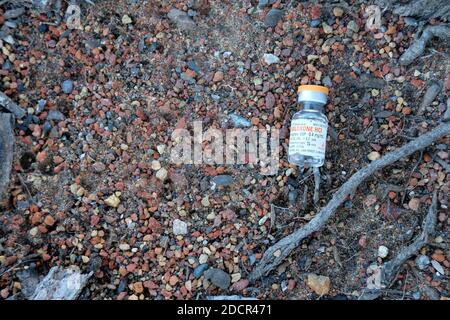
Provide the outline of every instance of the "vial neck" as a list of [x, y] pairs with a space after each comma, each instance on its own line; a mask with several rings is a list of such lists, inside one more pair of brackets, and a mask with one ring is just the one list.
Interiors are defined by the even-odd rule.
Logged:
[[299, 103], [302, 105], [303, 109], [304, 110], [322, 112], [323, 114], [324, 110], [324, 104], [316, 102], [308, 101], [303, 101]]

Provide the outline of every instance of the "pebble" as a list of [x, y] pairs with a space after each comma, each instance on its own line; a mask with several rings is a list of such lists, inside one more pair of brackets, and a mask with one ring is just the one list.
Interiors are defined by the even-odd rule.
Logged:
[[38, 30], [40, 33], [44, 33], [48, 31], [48, 24], [44, 23], [42, 23], [38, 26]]
[[108, 198], [104, 200], [105, 204], [111, 207], [117, 208], [118, 207], [120, 203], [120, 199], [114, 194], [108, 197]]
[[321, 20], [319, 19], [315, 19], [311, 21], [310, 24], [311, 27], [316, 28], [320, 26], [321, 22]]
[[419, 255], [415, 260], [416, 265], [418, 269], [423, 270], [430, 264], [430, 259], [425, 255]]
[[163, 144], [161, 144], [157, 146], [157, 150], [160, 155], [163, 155], [165, 151], [166, 146]]
[[207, 260], [208, 262], [209, 256], [206, 254], [202, 253], [199, 258], [199, 263], [202, 264], [206, 264]]
[[380, 153], [376, 151], [371, 151], [373, 152], [370, 152], [367, 156], [370, 161], [374, 161], [380, 158], [381, 157]]
[[277, 24], [279, 20], [281, 20], [284, 14], [283, 10], [277, 9], [271, 9], [267, 14], [264, 19], [264, 25], [267, 27], [275, 27]]
[[165, 181], [168, 175], [168, 171], [164, 168], [159, 169], [156, 173], [156, 177], [160, 180], [163, 181]]
[[173, 222], [173, 233], [176, 235], [184, 235], [188, 233], [187, 227], [188, 227], [186, 222], [183, 221], [178, 219], [175, 219]]
[[215, 82], [219, 82], [223, 80], [224, 76], [223, 72], [221, 71], [216, 71], [214, 75], [212, 81]]
[[224, 290], [228, 288], [229, 287], [231, 282], [231, 278], [229, 274], [220, 269], [214, 268], [210, 269], [208, 269], [204, 274], [206, 279], [208, 280], [215, 285], [215, 286]]
[[121, 20], [122, 24], [127, 25], [127, 24], [131, 24], [132, 22], [131, 16], [130, 18], [129, 16], [125, 14], [126, 15], [123, 15]]
[[197, 64], [194, 60], [191, 60], [187, 62], [187, 65], [189, 69], [197, 73], [199, 73], [201, 71]]
[[280, 60], [277, 56], [272, 54], [267, 54], [267, 53], [263, 55], [263, 58], [266, 64], [270, 65], [275, 63], [279, 63], [280, 61]]
[[62, 91], [66, 94], [70, 94], [73, 90], [73, 81], [71, 80], [65, 80], [62, 84]]
[[210, 204], [209, 198], [210, 197], [206, 196], [202, 198], [201, 203], [204, 207], [208, 207]]
[[65, 117], [60, 111], [56, 110], [50, 110], [47, 117], [47, 120], [61, 121], [65, 120]]
[[338, 7], [334, 7], [333, 10], [333, 15], [336, 17], [340, 17], [342, 16], [344, 12], [342, 8]]
[[408, 207], [412, 210], [417, 212], [420, 207], [420, 199], [418, 198], [411, 198], [409, 202], [408, 203]]
[[239, 292], [240, 291], [241, 291], [248, 287], [249, 284], [249, 280], [246, 279], [242, 279], [236, 282], [232, 285], [232, 289]]
[[39, 231], [38, 227], [33, 227], [33, 228], [29, 230], [29, 234], [34, 237], [35, 236], [37, 235]]
[[241, 274], [239, 273], [233, 273], [231, 276], [231, 283], [235, 283], [239, 281], [241, 278]]
[[217, 186], [227, 186], [232, 184], [233, 182], [233, 177], [229, 175], [216, 175], [218, 176], [214, 176], [211, 180], [211, 182]]
[[47, 215], [44, 220], [44, 223], [48, 226], [53, 226], [55, 222], [55, 220], [51, 215]]
[[263, 8], [268, 6], [276, 2], [276, 0], [259, 0], [258, 7], [259, 9], [263, 9]]
[[242, 128], [251, 127], [251, 122], [243, 117], [236, 114], [231, 114], [230, 117], [230, 119], [234, 127], [238, 128]]
[[196, 25], [194, 21], [189, 17], [187, 13], [178, 9], [173, 8], [168, 12], [167, 17], [173, 22], [181, 29], [193, 29]]
[[195, 278], [200, 278], [203, 274], [209, 267], [210, 266], [206, 263], [202, 263], [195, 268], [193, 272]]
[[439, 274], [444, 275], [445, 275], [445, 272], [443, 268], [440, 264], [440, 263], [435, 260], [431, 260], [431, 264], [433, 267]]
[[357, 33], [359, 31], [359, 27], [357, 23], [355, 21], [351, 20], [347, 25], [347, 29], [353, 31], [355, 33]]
[[106, 168], [105, 164], [104, 164], [101, 162], [95, 162], [92, 166], [92, 167], [94, 171], [94, 172], [98, 173], [103, 172]]
[[386, 246], [379, 246], [378, 251], [378, 257], [382, 258], [386, 258], [388, 256], [389, 250]]
[[309, 274], [307, 278], [307, 284], [314, 292], [320, 296], [322, 296], [328, 294], [330, 290], [331, 284], [330, 278], [329, 277], [312, 274]]
[[296, 203], [296, 202], [298, 195], [298, 191], [296, 190], [291, 190], [290, 192], [289, 190], [288, 196], [288, 200], [291, 205]]
[[119, 244], [119, 249], [123, 251], [127, 251], [130, 250], [130, 245], [126, 243], [121, 243], [123, 244]]
[[151, 167], [153, 171], [154, 170], [156, 171], [161, 169], [161, 165], [159, 161], [155, 160], [154, 159], [151, 163]]
[[326, 22], [322, 23], [322, 27], [325, 33], [325, 34], [329, 34], [333, 32], [333, 28], [326, 23], [324, 23]]

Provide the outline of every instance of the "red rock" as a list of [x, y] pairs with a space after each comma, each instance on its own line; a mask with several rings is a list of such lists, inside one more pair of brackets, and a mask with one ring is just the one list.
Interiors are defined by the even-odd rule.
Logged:
[[295, 287], [296, 283], [296, 281], [292, 279], [289, 279], [288, 282], [288, 290], [292, 291]]
[[37, 212], [33, 214], [31, 218], [31, 223], [34, 225], [38, 224], [39, 223], [40, 223], [42, 217], [42, 213], [41, 212]]
[[8, 298], [9, 294], [9, 289], [7, 288], [5, 288], [0, 291], [0, 296], [4, 299]]
[[236, 215], [234, 211], [228, 208], [228, 209], [221, 211], [220, 214], [223, 218], [224, 219], [228, 221], [233, 221], [236, 217]]
[[136, 269], [136, 264], [133, 263], [126, 266], [126, 271], [131, 273], [135, 271]]
[[169, 278], [169, 283], [171, 286], [175, 286], [178, 282], [179, 280], [177, 276], [173, 275]]
[[148, 280], [143, 283], [144, 287], [149, 288], [147, 289], [153, 290], [158, 288], [158, 285], [154, 282], [150, 280]]
[[90, 222], [91, 226], [95, 226], [99, 223], [100, 217], [97, 215], [92, 215], [90, 219]]
[[38, 153], [36, 157], [36, 160], [41, 163], [42, 162], [46, 159], [47, 155], [48, 154], [44, 151], [42, 151]]
[[59, 156], [55, 156], [54, 158], [53, 156], [53, 162], [56, 164], [60, 164], [65, 161], [64, 160], [63, 158]]
[[224, 76], [223, 72], [222, 71], [219, 71], [215, 72], [215, 73], [213, 77], [213, 82], [219, 82], [223, 80]]
[[256, 117], [252, 117], [251, 120], [252, 124], [256, 126], [259, 124], [259, 119]]
[[445, 257], [442, 253], [438, 252], [436, 252], [430, 257], [435, 260], [442, 263], [443, 262], [445, 261]]
[[321, 6], [319, 5], [315, 5], [311, 7], [310, 11], [311, 19], [319, 19], [321, 16]]
[[51, 215], [47, 215], [44, 220], [44, 223], [49, 226], [53, 226], [55, 222], [55, 220]]
[[270, 109], [274, 107], [275, 105], [275, 99], [274, 95], [270, 92], [266, 95], [265, 100], [265, 105], [267, 109]]
[[363, 236], [361, 236], [358, 242], [359, 245], [363, 248], [365, 248], [367, 243], [367, 238], [364, 234]]

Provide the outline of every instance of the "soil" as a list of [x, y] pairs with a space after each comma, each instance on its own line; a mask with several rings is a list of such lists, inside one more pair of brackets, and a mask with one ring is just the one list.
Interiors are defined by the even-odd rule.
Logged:
[[[360, 187], [321, 231], [302, 243], [283, 265], [262, 280], [250, 285], [243, 281], [268, 246], [308, 222], [352, 174], [370, 162], [368, 154], [374, 151], [384, 155], [437, 125], [445, 111], [450, 87], [449, 50], [447, 42], [431, 41], [424, 55], [407, 67], [398, 65], [399, 57], [413, 40], [418, 28], [388, 10], [382, 13], [382, 26], [375, 31], [365, 30], [365, 4], [358, 1], [345, 5], [294, 1], [273, 4], [258, 10], [256, 1], [118, 1], [81, 5], [81, 29], [70, 29], [64, 21], [55, 24], [55, 12], [31, 10], [17, 18], [18, 27], [10, 30], [15, 44], [2, 43], [0, 89], [29, 113], [16, 123], [16, 149], [8, 199], [0, 213], [0, 299], [25, 299], [18, 272], [26, 268], [36, 269], [41, 277], [52, 267], [76, 265], [84, 272], [95, 271], [79, 298], [84, 299], [201, 299], [211, 295], [232, 294], [268, 299], [357, 299], [366, 285], [368, 265], [384, 263], [377, 253], [381, 244], [389, 249], [388, 260], [418, 235], [434, 191], [438, 191], [438, 225], [432, 242], [417, 252], [439, 262], [446, 274], [440, 274], [430, 264], [421, 271], [412, 258], [401, 269], [393, 285], [384, 291], [382, 299], [443, 299], [449, 296], [448, 279], [450, 262], [448, 218], [450, 175], [440, 162], [448, 162], [450, 136], [442, 139], [429, 148], [382, 170]], [[201, 120], [204, 128], [233, 129], [230, 113], [242, 116], [258, 128], [280, 128], [280, 167], [276, 175], [262, 175], [258, 165], [176, 165], [170, 162], [171, 134], [176, 127], [193, 131], [192, 122]], [[290, 119], [297, 110], [296, 87], [306, 83], [331, 87], [326, 112], [330, 125], [325, 165], [321, 169], [320, 203], [313, 205], [314, 176], [287, 163], [287, 153]], [[222, 290], [195, 272], [204, 256], [210, 268], [222, 269], [231, 275], [231, 287]], [[442, 90], [422, 116], [416, 114], [430, 80], [443, 84]], [[305, 281], [311, 272], [331, 279], [331, 290], [320, 298]], [[189, 28], [169, 19], [167, 13], [174, 8], [195, 13]], [[264, 18], [273, 7], [283, 9], [285, 14], [274, 28], [264, 26]], [[212, 189], [211, 179], [219, 174], [232, 176], [233, 184]], [[175, 218], [187, 222], [187, 235], [173, 235], [172, 226]], [[161, 182], [151, 164], [156, 161], [169, 172], [167, 178]], [[262, 57], [266, 52], [278, 56], [281, 62], [267, 65]], [[274, 204], [275, 222], [259, 223]], [[50, 110], [60, 111], [65, 120], [48, 120]], [[68, 94], [63, 92], [63, 81], [71, 79], [74, 89]], [[107, 198], [114, 194], [121, 202], [116, 206], [108, 205]], [[348, 30], [350, 20], [360, 27], [356, 33]], [[335, 17], [334, 8], [343, 7], [343, 16]], [[289, 192], [299, 191], [295, 201], [289, 201]], [[1, 7], [3, 12], [18, 5], [6, 3]], [[324, 31], [323, 22], [332, 27], [331, 34]], [[129, 16], [133, 22], [124, 25], [123, 15]], [[47, 100], [41, 111], [39, 100]], [[317, 28], [312, 21], [321, 20]]]

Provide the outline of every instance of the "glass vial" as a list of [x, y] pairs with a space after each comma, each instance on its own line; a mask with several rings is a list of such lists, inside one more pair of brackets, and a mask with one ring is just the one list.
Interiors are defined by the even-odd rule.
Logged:
[[328, 123], [327, 118], [324, 113], [324, 106], [326, 105], [329, 91], [327, 87], [315, 85], [301, 85], [298, 89], [298, 102], [301, 107], [301, 111], [295, 113], [291, 121], [288, 157], [289, 162], [295, 164], [300, 167], [320, 167], [324, 164]]

